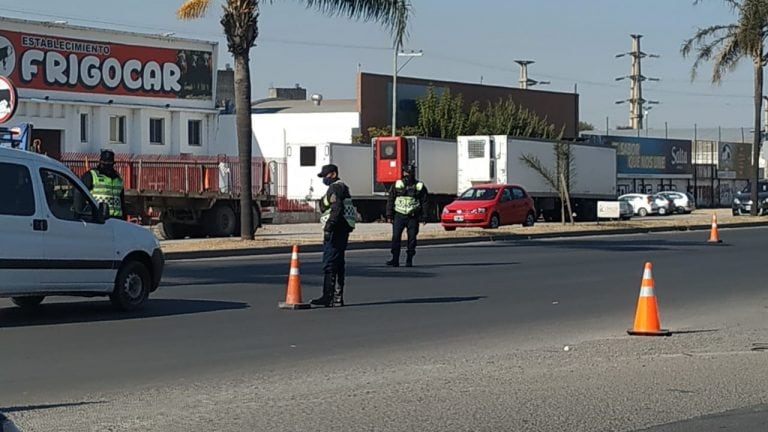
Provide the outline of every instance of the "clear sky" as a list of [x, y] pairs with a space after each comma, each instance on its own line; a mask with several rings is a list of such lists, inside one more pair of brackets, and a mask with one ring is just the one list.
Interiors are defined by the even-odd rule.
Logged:
[[[616, 82], [613, 78], [629, 74], [629, 58], [616, 59], [615, 54], [630, 50], [630, 33], [643, 33], [642, 50], [662, 57], [643, 61], [643, 73], [663, 81], [644, 84], [644, 97], [662, 102], [651, 111], [649, 118], [651, 128], [663, 127], [665, 121], [672, 127], [750, 126], [752, 122], [752, 63], [747, 59], [718, 87], [710, 84], [711, 64], [704, 65], [695, 83], [690, 82], [691, 59], [683, 59], [679, 52], [682, 41], [699, 27], [736, 20], [721, 0], [710, 0], [693, 7], [693, 0], [411, 0], [414, 8], [406, 49], [423, 50], [425, 56], [413, 59], [402, 71], [400, 75], [501, 85], [516, 86], [519, 72], [515, 59], [531, 59], [537, 62], [528, 69], [531, 78], [553, 82], [541, 89], [571, 92], [579, 84], [581, 118], [603, 129], [608, 116], [612, 127], [628, 124], [628, 109], [613, 102], [629, 97], [628, 81]], [[253, 97], [265, 97], [269, 87], [300, 85], [329, 99], [354, 98], [358, 67], [367, 72], [392, 74], [391, 36], [378, 24], [350, 22], [343, 18], [330, 18], [304, 8], [301, 1], [277, 0], [263, 5], [260, 20], [260, 36], [252, 53]], [[174, 32], [179, 36], [219, 41], [220, 67], [230, 61], [218, 21], [220, 10], [216, 5], [205, 20], [189, 23], [176, 20], [175, 11], [182, 0], [76, 0], [0, 0], [0, 15], [41, 20], [63, 19], [73, 24], [150, 33]]]

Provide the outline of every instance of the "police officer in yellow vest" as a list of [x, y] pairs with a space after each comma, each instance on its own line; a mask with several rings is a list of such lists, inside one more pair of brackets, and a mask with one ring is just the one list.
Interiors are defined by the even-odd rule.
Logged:
[[415, 167], [408, 166], [403, 169], [402, 179], [397, 181], [390, 191], [387, 207], [387, 219], [393, 226], [391, 249], [392, 259], [385, 264], [398, 268], [401, 248], [401, 239], [403, 231], [407, 229], [407, 251], [406, 266], [410, 268], [413, 264], [413, 258], [416, 252], [417, 237], [419, 230], [419, 222], [423, 221], [426, 225], [426, 213], [428, 192], [426, 186], [415, 178]]
[[322, 296], [311, 301], [312, 305], [330, 307], [339, 307], [344, 305], [343, 294], [345, 283], [345, 253], [347, 248], [349, 236], [355, 227], [356, 215], [348, 185], [342, 182], [338, 174], [338, 166], [330, 164], [322, 167], [321, 171], [317, 176], [323, 179], [323, 183], [328, 186], [328, 190], [320, 202], [321, 220], [324, 229], [323, 256], [323, 268], [324, 276]]
[[97, 167], [85, 173], [81, 178], [83, 182], [90, 191], [92, 196], [98, 203], [103, 202], [108, 203], [110, 217], [114, 218], [125, 219], [125, 208], [124, 189], [123, 182], [120, 176], [114, 168], [115, 155], [113, 151], [109, 150], [102, 150], [100, 156], [99, 162]]

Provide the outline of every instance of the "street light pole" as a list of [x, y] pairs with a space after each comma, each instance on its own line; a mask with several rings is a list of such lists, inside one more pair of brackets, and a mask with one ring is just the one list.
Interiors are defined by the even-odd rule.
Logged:
[[395, 42], [393, 49], [393, 72], [392, 95], [392, 113], [391, 132], [391, 136], [396, 137], [397, 106], [397, 82], [398, 64], [398, 60], [399, 42]]
[[422, 50], [418, 51], [402, 52], [398, 49], [400, 48], [399, 43], [396, 42], [393, 47], [393, 69], [392, 92], [392, 125], [391, 136], [396, 137], [397, 115], [397, 76], [400, 69], [398, 67], [398, 57], [410, 57], [403, 66], [403, 67], [414, 57], [421, 57], [423, 54]]

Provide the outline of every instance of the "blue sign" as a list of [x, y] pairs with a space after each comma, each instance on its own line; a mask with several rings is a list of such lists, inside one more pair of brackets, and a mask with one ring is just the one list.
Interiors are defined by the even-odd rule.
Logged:
[[616, 149], [617, 161], [617, 175], [644, 175], [658, 177], [662, 177], [666, 175], [692, 175], [693, 171], [691, 155], [692, 141], [672, 139], [640, 137], [604, 136], [591, 135], [584, 137], [594, 143], [612, 147]]

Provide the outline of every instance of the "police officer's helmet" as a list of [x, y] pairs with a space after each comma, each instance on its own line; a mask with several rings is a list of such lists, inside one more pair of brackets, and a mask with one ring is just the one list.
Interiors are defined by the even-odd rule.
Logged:
[[413, 165], [407, 165], [403, 167], [403, 176], [406, 177], [414, 178], [415, 176], [415, 166]]
[[115, 160], [115, 153], [111, 150], [106, 149], [101, 151], [99, 160], [101, 163], [110, 164], [114, 164]]

